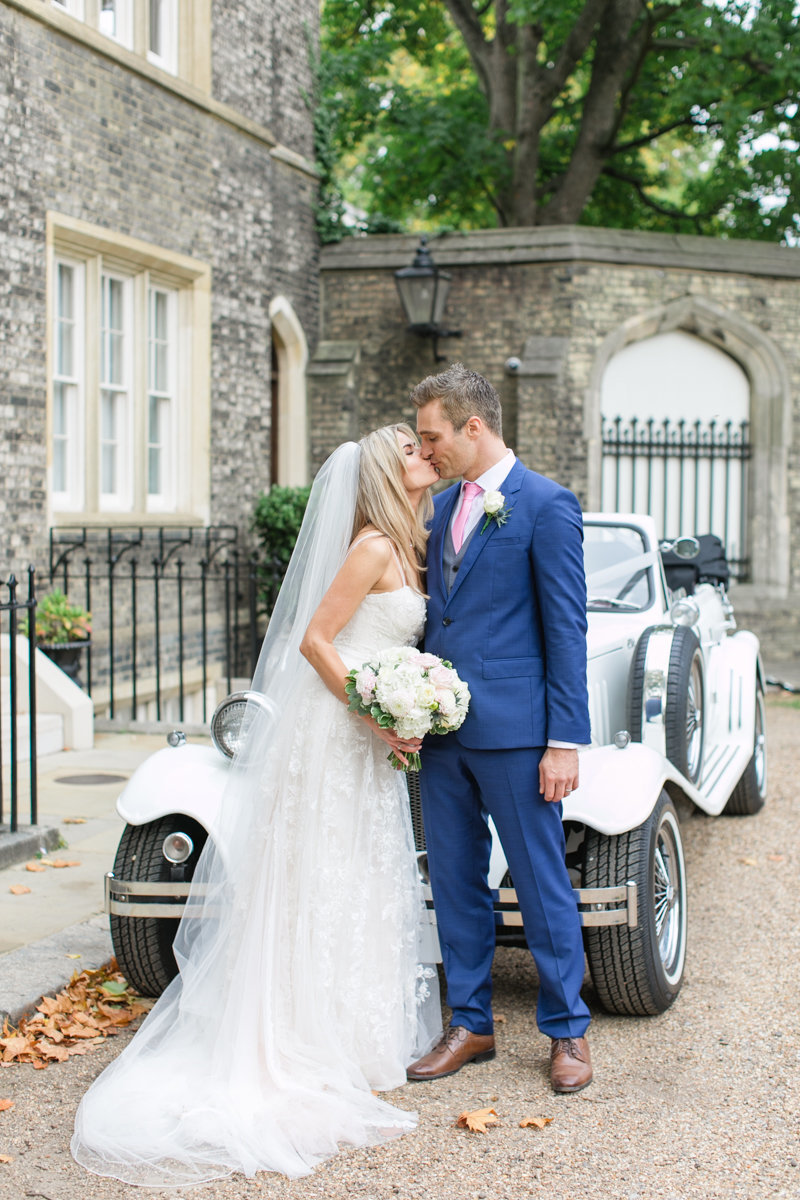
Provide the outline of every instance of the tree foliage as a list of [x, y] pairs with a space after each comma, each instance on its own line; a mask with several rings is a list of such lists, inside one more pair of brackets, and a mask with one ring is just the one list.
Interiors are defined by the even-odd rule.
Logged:
[[800, 78], [796, 0], [562, 0], [557, 4], [530, 0], [324, 0], [320, 72], [320, 110], [331, 177], [341, 199], [326, 236], [339, 236], [360, 210], [365, 226], [433, 228], [579, 223], [779, 239], [800, 231], [796, 203], [800, 182], [796, 125]]

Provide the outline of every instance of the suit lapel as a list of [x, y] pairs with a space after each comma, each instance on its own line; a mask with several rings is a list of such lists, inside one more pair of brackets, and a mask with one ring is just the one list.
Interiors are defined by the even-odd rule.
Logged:
[[[447, 599], [446, 608], [452, 601], [463, 581], [498, 528], [496, 520], [490, 520], [485, 532], [481, 533], [487, 517], [482, 516], [465, 552], [455, 581]], [[517, 459], [501, 488], [507, 507], [513, 508], [515, 495], [520, 489], [527, 468]], [[514, 518], [511, 512], [504, 528], [510, 531]], [[452, 514], [453, 505], [449, 505], [449, 510]]]

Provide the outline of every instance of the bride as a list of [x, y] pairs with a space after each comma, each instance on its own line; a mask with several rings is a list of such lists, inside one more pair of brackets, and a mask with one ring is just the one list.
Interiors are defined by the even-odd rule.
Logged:
[[239, 1172], [278, 1171], [292, 1178], [305, 1174], [342, 1144], [373, 1145], [414, 1128], [415, 1114], [396, 1108], [375, 1094], [405, 1083], [405, 1066], [429, 1050], [442, 1031], [436, 974], [417, 950], [423, 903], [416, 869], [405, 778], [386, 761], [390, 748], [401, 758], [420, 746], [347, 711], [345, 674], [383, 649], [419, 640], [426, 615], [422, 579], [430, 485], [438, 478], [409, 427], [394, 424], [338, 448], [317, 475], [294, 554], [272, 617], [252, 685], [263, 701], [246, 712], [247, 729], [223, 798], [219, 845], [206, 844], [193, 883], [203, 915], [182, 920], [174, 948], [180, 971], [131, 1043], [91, 1086], [78, 1109], [71, 1147], [74, 1159], [92, 1172], [146, 1187], [186, 1187]]

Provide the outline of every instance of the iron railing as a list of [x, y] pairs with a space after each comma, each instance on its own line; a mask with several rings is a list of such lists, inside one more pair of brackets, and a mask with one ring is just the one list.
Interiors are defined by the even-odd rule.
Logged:
[[[0, 657], [3, 669], [0, 673], [0, 827], [5, 824], [6, 788], [8, 783], [8, 833], [18, 833], [21, 767], [26, 756], [29, 766], [29, 819], [32, 826], [38, 821], [36, 687], [35, 664], [35, 569], [31, 565], [27, 570], [27, 599], [19, 599], [18, 582], [13, 573], [3, 586], [8, 597], [0, 602], [0, 642], [3, 652]], [[17, 640], [19, 632], [20, 616], [27, 621], [28, 664], [27, 669], [27, 722], [20, 708], [24, 692], [17, 659]], [[3, 739], [7, 730], [8, 764], [4, 761]], [[21, 745], [27, 740], [26, 754]]]
[[748, 532], [748, 468], [751, 452], [748, 421], [730, 422], [624, 418], [603, 418], [602, 443], [601, 509], [652, 514], [663, 537], [710, 532], [718, 535], [723, 542], [733, 577], [742, 582], [749, 577]]
[[86, 651], [84, 687], [111, 720], [120, 716], [136, 721], [145, 702], [158, 721], [167, 718], [167, 695], [177, 719], [185, 720], [188, 694], [199, 695], [202, 722], [209, 720], [208, 684], [223, 679], [229, 692], [236, 677], [251, 677], [260, 647], [259, 591], [264, 579], [255, 559], [241, 550], [235, 525], [198, 528], [61, 527], [50, 532], [50, 579], [75, 602], [81, 602], [92, 615], [91, 647]]

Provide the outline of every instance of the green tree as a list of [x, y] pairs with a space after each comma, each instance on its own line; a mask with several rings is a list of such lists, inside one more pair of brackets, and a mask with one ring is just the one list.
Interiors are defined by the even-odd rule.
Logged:
[[779, 239], [800, 231], [794, 196], [800, 195], [796, 119], [800, 83], [796, 0], [562, 0], [557, 4], [530, 0], [324, 0], [319, 90], [336, 185], [344, 199], [337, 235], [349, 210], [366, 212], [366, 222], [432, 228], [579, 223]]

